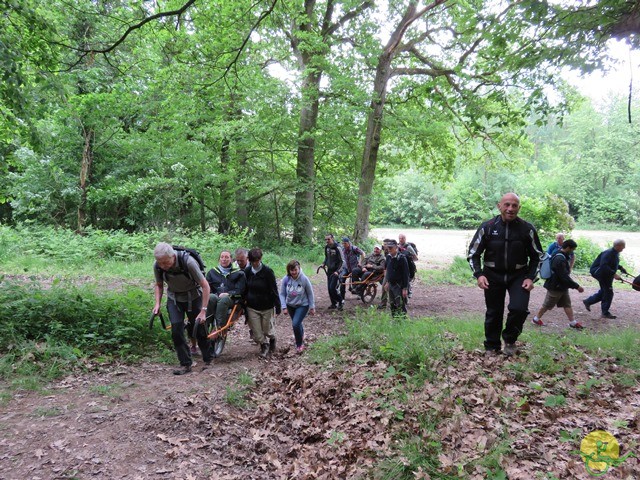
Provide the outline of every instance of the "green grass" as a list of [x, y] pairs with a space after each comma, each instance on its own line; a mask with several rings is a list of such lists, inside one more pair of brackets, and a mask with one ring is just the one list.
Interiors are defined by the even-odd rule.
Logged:
[[234, 385], [225, 386], [225, 391], [224, 400], [229, 405], [241, 409], [248, 408], [251, 404], [248, 397], [250, 391], [255, 385], [255, 380], [249, 371], [244, 371], [239, 373]]

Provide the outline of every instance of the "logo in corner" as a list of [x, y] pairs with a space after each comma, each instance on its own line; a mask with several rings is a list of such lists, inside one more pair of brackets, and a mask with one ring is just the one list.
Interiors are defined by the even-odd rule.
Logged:
[[585, 467], [588, 473], [593, 476], [602, 476], [606, 474], [610, 468], [621, 464], [630, 454], [630, 452], [622, 458], [620, 458], [620, 446], [616, 438], [607, 431], [597, 430], [590, 433], [584, 437], [580, 445], [580, 453], [582, 458], [585, 463]]

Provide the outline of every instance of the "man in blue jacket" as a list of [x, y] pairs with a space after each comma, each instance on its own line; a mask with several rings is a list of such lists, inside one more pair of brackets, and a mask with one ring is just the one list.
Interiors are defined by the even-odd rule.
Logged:
[[583, 301], [585, 308], [591, 312], [591, 305], [601, 302], [601, 318], [612, 319], [618, 318], [609, 311], [614, 296], [613, 287], [613, 279], [619, 280], [622, 278], [616, 273], [618, 269], [623, 273], [627, 273], [625, 269], [619, 264], [619, 255], [624, 249], [626, 245], [624, 240], [618, 239], [613, 242], [613, 247], [602, 252], [598, 256], [594, 261], [590, 268], [590, 274], [599, 281], [600, 290]]

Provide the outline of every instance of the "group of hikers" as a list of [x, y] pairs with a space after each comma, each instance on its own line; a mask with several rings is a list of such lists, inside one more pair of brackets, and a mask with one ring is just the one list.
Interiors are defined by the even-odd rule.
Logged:
[[[194, 365], [193, 356], [200, 354], [206, 368], [214, 358], [208, 335], [208, 327], [220, 328], [225, 325], [233, 305], [242, 304], [252, 340], [260, 347], [259, 357], [266, 358], [276, 351], [275, 315], [288, 314], [291, 318], [296, 351], [301, 354], [305, 349], [303, 321], [308, 314], [315, 314], [315, 297], [311, 282], [302, 271], [299, 261], [291, 260], [286, 267], [286, 275], [278, 285], [273, 270], [262, 262], [262, 251], [258, 248], [251, 249], [237, 248], [234, 258], [229, 250], [220, 251], [218, 265], [204, 273], [204, 263], [196, 251], [159, 242], [154, 249], [155, 302], [152, 314], [159, 315], [166, 283], [167, 295], [166, 307], [171, 325], [172, 340], [181, 368], [173, 372], [178, 375], [191, 372]], [[344, 236], [340, 247], [331, 234], [326, 236], [325, 260], [322, 265], [327, 271], [329, 295], [332, 304], [327, 308], [342, 310], [348, 282], [350, 291], [357, 294], [368, 280], [383, 283], [383, 300], [378, 308], [386, 308], [388, 298], [393, 315], [406, 315], [406, 305], [417, 258], [417, 249], [401, 234], [398, 241], [390, 239], [384, 241], [384, 247], [376, 244], [372, 254], [365, 257], [364, 252]]]
[[[303, 320], [308, 313], [315, 313], [315, 300], [311, 282], [301, 271], [299, 261], [293, 260], [286, 265], [287, 276], [282, 280], [279, 290], [273, 270], [262, 262], [263, 253], [258, 247], [248, 250], [240, 248], [235, 251], [235, 263], [230, 250], [221, 251], [217, 266], [204, 273], [204, 265], [197, 252], [175, 247], [162, 241], [154, 248], [155, 302], [152, 314], [159, 315], [165, 282], [167, 286], [167, 308], [171, 325], [172, 339], [181, 368], [172, 373], [179, 375], [191, 372], [194, 365], [193, 356], [199, 352], [206, 367], [214, 359], [206, 328], [211, 324], [218, 328], [226, 324], [229, 312], [236, 303], [242, 303], [252, 339], [260, 348], [260, 358], [265, 358], [276, 350], [276, 340], [274, 314], [287, 313], [291, 316], [297, 352], [302, 353], [305, 349]], [[185, 339], [185, 329], [190, 340]]]
[[326, 234], [325, 238], [324, 261], [319, 268], [325, 269], [327, 277], [327, 288], [331, 304], [328, 308], [342, 311], [348, 283], [351, 292], [359, 295], [363, 294], [367, 283], [371, 281], [379, 281], [382, 285], [382, 298], [378, 309], [385, 309], [389, 303], [392, 315], [397, 316], [405, 315], [407, 311], [406, 307], [411, 290], [411, 283], [415, 277], [417, 256], [417, 247], [412, 243], [407, 242], [405, 234], [399, 234], [397, 239], [385, 239], [382, 245], [375, 245], [371, 254], [367, 256], [360, 248], [352, 244], [348, 236], [342, 237], [342, 245], [337, 244], [333, 234]]
[[[194, 364], [192, 357], [199, 351], [206, 367], [213, 357], [207, 334], [207, 325], [224, 325], [231, 308], [237, 303], [242, 303], [252, 339], [260, 348], [260, 358], [266, 358], [276, 350], [275, 316], [283, 312], [291, 317], [296, 350], [300, 354], [305, 350], [303, 321], [308, 314], [315, 314], [315, 299], [312, 285], [296, 259], [289, 262], [279, 288], [273, 270], [262, 262], [262, 252], [259, 248], [235, 250], [235, 259], [227, 249], [220, 253], [218, 265], [205, 274], [204, 265], [197, 253], [161, 242], [154, 249], [155, 298], [154, 315], [159, 314], [165, 282], [167, 286], [167, 308], [172, 328], [172, 339], [181, 368], [173, 373], [179, 375], [190, 372]], [[529, 298], [544, 259], [549, 258], [550, 273], [544, 284], [547, 294], [540, 309], [532, 319], [534, 325], [543, 326], [542, 315], [556, 306], [564, 309], [571, 328], [582, 329], [583, 325], [574, 318], [569, 289], [585, 290], [570, 277], [578, 244], [560, 233], [544, 253], [535, 226], [519, 217], [520, 199], [515, 193], [506, 193], [497, 204], [499, 215], [481, 224], [472, 239], [467, 257], [478, 286], [485, 292], [485, 355], [492, 356], [502, 352], [508, 357], [518, 353], [516, 343], [529, 313]], [[381, 309], [389, 307], [394, 318], [405, 316], [418, 260], [417, 247], [402, 234], [396, 239], [386, 239], [367, 256], [345, 236], [338, 245], [332, 233], [325, 236], [324, 261], [318, 268], [325, 269], [331, 310], [342, 310], [347, 288], [356, 295], [362, 295], [370, 282], [382, 283]], [[609, 309], [613, 299], [613, 279], [621, 280], [617, 271], [628, 274], [620, 264], [619, 254], [625, 247], [624, 240], [615, 240], [612, 247], [602, 252], [593, 263], [589, 273], [599, 281], [600, 290], [582, 301], [588, 312], [593, 304], [601, 303], [603, 319], [616, 319]], [[507, 292], [509, 296], [506, 321], [504, 317]], [[185, 339], [185, 329], [190, 340]]]
[[[506, 193], [497, 204], [499, 215], [481, 224], [471, 242], [468, 253], [468, 259], [478, 286], [484, 291], [486, 309], [485, 318], [485, 354], [492, 357], [502, 351], [508, 357], [518, 353], [516, 343], [529, 313], [529, 299], [542, 262], [550, 256], [551, 274], [543, 284], [547, 292], [541, 308], [532, 319], [532, 323], [539, 326], [545, 325], [541, 319], [545, 312], [557, 306], [565, 310], [571, 328], [582, 329], [583, 325], [574, 318], [569, 289], [576, 289], [581, 293], [585, 290], [570, 277], [575, 258], [576, 242], [560, 234], [544, 253], [535, 227], [518, 216], [521, 207], [519, 197], [514, 193]], [[622, 280], [617, 271], [628, 274], [620, 263], [619, 255], [625, 248], [625, 240], [614, 240], [612, 247], [602, 252], [591, 265], [590, 273], [599, 283], [599, 290], [582, 302], [589, 312], [593, 304], [601, 303], [601, 319], [616, 319], [610, 311], [613, 295], [613, 280]], [[507, 292], [509, 296], [508, 312], [504, 323], [505, 301]]]

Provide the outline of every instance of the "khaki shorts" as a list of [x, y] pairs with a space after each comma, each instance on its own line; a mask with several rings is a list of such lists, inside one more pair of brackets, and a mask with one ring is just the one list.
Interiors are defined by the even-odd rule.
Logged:
[[547, 290], [547, 293], [543, 303], [542, 307], [548, 310], [552, 310], [555, 306], [563, 308], [571, 308], [571, 301], [568, 289], [564, 291], [559, 291]]

